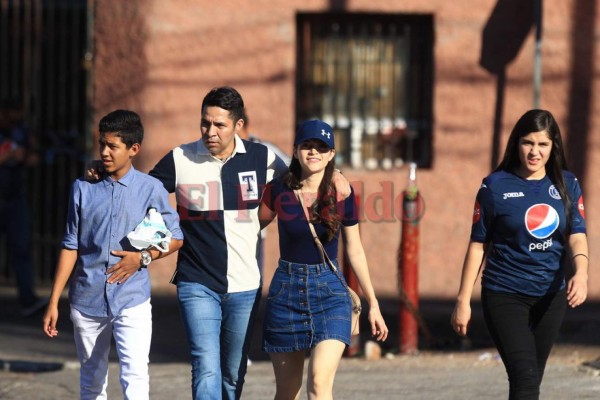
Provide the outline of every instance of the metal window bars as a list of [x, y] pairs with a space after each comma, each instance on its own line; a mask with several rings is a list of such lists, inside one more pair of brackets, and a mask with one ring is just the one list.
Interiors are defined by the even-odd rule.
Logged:
[[[433, 38], [432, 33], [415, 40], [415, 36], [432, 30], [432, 18], [399, 16], [387, 14], [299, 14], [297, 19], [298, 29], [297, 116], [299, 120], [319, 118], [333, 126], [336, 131], [337, 162], [357, 168], [386, 169], [402, 166], [405, 161], [418, 161], [422, 166], [430, 163], [431, 119], [432, 54]], [[415, 145], [415, 139], [423, 143]]]

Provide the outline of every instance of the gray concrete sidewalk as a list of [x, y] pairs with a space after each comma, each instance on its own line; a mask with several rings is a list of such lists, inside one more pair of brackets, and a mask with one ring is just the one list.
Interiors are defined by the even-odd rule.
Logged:
[[[393, 300], [381, 302], [393, 335], [383, 347], [386, 357], [376, 361], [367, 361], [362, 358], [344, 358], [336, 376], [334, 394], [336, 399], [461, 399], [506, 399], [508, 385], [503, 367], [490, 343], [479, 315], [475, 315], [472, 328], [472, 350], [459, 351], [460, 344], [449, 327], [448, 320], [452, 305], [446, 302], [424, 301], [421, 306], [423, 315], [439, 343], [420, 351], [417, 355], [403, 356], [396, 355], [397, 331], [396, 317], [397, 305]], [[41, 314], [28, 318], [21, 318], [16, 312], [16, 302], [12, 297], [0, 294], [0, 394], [0, 399], [78, 399], [78, 363], [76, 358], [66, 300], [61, 305], [60, 335], [54, 339], [45, 338], [41, 331]], [[590, 304], [582, 309], [569, 311], [559, 341], [550, 358], [542, 388], [542, 399], [596, 399], [600, 397], [600, 383], [599, 368], [600, 348], [598, 304]], [[151, 398], [170, 400], [190, 398], [190, 367], [188, 363], [187, 347], [174, 298], [153, 296], [154, 328], [151, 356]], [[270, 363], [260, 349], [260, 333], [261, 321], [259, 319], [251, 353], [253, 364], [249, 367], [242, 399], [268, 399], [274, 396], [274, 377]], [[121, 398], [117, 359], [113, 350], [109, 382], [109, 399]]]
[[[359, 359], [343, 359], [336, 377], [334, 395], [336, 399], [376, 399], [381, 400], [404, 399], [408, 400], [435, 399], [479, 400], [484, 399], [507, 399], [507, 384], [503, 367], [499, 361], [492, 358], [479, 359], [483, 353], [479, 352], [463, 353], [424, 353], [414, 356], [401, 356], [391, 360], [367, 361]], [[574, 350], [560, 346], [559, 355], [554, 355], [549, 363], [542, 388], [542, 399], [552, 400], [575, 399], [598, 399], [600, 395], [600, 378], [595, 369], [582, 367], [581, 362], [586, 358], [576, 354], [563, 354]], [[78, 395], [78, 368], [76, 363], [67, 363], [64, 369], [55, 372], [33, 373], [0, 372], [0, 398], [8, 400], [37, 399], [76, 399]], [[151, 398], [160, 400], [190, 399], [189, 365], [185, 363], [153, 363], [150, 368], [151, 378]], [[242, 399], [271, 399], [274, 394], [274, 377], [269, 361], [259, 361], [249, 367]], [[112, 362], [109, 377], [109, 399], [121, 398], [117, 364]]]

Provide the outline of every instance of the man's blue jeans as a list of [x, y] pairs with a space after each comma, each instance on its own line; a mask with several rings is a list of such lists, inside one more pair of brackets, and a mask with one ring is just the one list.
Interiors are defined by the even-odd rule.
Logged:
[[187, 335], [190, 349], [192, 369], [192, 397], [196, 400], [200, 399], [231, 400], [240, 399], [247, 366], [247, 358], [255, 316], [261, 289], [235, 293], [219, 294], [198, 283], [188, 282], [178, 282], [177, 287], [178, 299], [184, 325]]

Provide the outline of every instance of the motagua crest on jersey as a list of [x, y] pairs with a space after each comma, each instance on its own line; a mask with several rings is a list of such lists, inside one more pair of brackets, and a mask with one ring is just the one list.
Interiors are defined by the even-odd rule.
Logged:
[[554, 185], [551, 185], [549, 188], [549, 195], [553, 198], [557, 200], [561, 200], [562, 199], [560, 194], [559, 192]]
[[559, 226], [560, 220], [558, 212], [551, 206], [547, 204], [540, 203], [532, 206], [525, 212], [525, 223], [527, 231], [536, 239], [545, 239], [554, 233]]

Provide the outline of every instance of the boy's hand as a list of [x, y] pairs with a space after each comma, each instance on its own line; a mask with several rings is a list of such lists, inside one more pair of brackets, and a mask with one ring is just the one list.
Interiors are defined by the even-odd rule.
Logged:
[[86, 163], [85, 168], [84, 177], [86, 181], [90, 182], [94, 182], [100, 180], [104, 171], [104, 167], [101, 160], [95, 159], [96, 160], [91, 160]]
[[44, 315], [43, 320], [43, 332], [50, 338], [54, 337], [58, 335], [58, 331], [56, 328], [58, 317], [58, 311], [57, 307], [53, 307], [49, 305]]
[[124, 283], [130, 277], [138, 271], [141, 267], [141, 256], [140, 252], [120, 251], [111, 251], [111, 254], [123, 258], [118, 263], [114, 265], [106, 271], [106, 275], [110, 275], [106, 281], [111, 284], [115, 283], [120, 284]]

